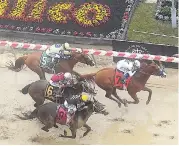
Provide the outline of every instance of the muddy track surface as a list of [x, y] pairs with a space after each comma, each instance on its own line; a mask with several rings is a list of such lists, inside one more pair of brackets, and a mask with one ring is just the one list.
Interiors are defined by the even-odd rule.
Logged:
[[[22, 113], [26, 113], [32, 111], [34, 102], [29, 95], [22, 95], [18, 90], [23, 88], [24, 86], [33, 81], [38, 80], [38, 76], [27, 68], [17, 73], [11, 71], [4, 67], [6, 61], [10, 60], [14, 61], [14, 55], [11, 53], [0, 54], [0, 70], [1, 74], [0, 79], [1, 82], [0, 87], [1, 96], [0, 109], [0, 144], [55, 144], [53, 145], [62, 144], [177, 144], [178, 140], [177, 126], [177, 108], [178, 82], [177, 70], [167, 69], [168, 77], [164, 79], [152, 76], [149, 80], [147, 86], [151, 88], [153, 92], [152, 99], [149, 105], [145, 104], [148, 94], [147, 92], [141, 92], [137, 94], [141, 102], [137, 105], [130, 105], [126, 108], [124, 107], [118, 108], [116, 103], [104, 97], [105, 92], [97, 87], [98, 93], [96, 98], [101, 102], [106, 105], [106, 109], [109, 111], [109, 115], [105, 116], [97, 114], [92, 115], [87, 123], [91, 126], [92, 130], [87, 136], [82, 138], [82, 134], [84, 133], [84, 129], [79, 129], [77, 133], [77, 138], [74, 140], [60, 138], [58, 134], [62, 134], [64, 129], [68, 130], [68, 135], [70, 133], [66, 126], [59, 126], [59, 129], [53, 128], [47, 133], [41, 130], [42, 126], [43, 126], [37, 119], [25, 121], [19, 119], [14, 115], [18, 115], [22, 116]], [[88, 73], [97, 71], [101, 68], [112, 65], [112, 58], [101, 57], [97, 57], [98, 68], [85, 66], [79, 63], [75, 70], [82, 73]], [[125, 91], [118, 91], [118, 94], [123, 98], [130, 100], [132, 100]], [[48, 74], [48, 79], [51, 77]]]

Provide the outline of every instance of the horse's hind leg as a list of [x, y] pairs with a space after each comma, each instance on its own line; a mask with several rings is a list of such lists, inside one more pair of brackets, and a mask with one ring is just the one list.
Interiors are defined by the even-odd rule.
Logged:
[[115, 99], [111, 96], [113, 91], [112, 89], [108, 90], [106, 92], [105, 98], [106, 97], [116, 102], [117, 102], [117, 103], [120, 109], [121, 105], [121, 104], [119, 100]]
[[125, 107], [127, 107], [127, 104], [124, 99], [123, 101], [118, 95], [116, 91], [116, 88], [113, 88], [113, 94], [112, 92], [113, 96], [114, 96], [123, 104], [124, 104]]
[[91, 127], [86, 124], [82, 127], [84, 127], [88, 130], [83, 134], [83, 137], [87, 135], [91, 130]]
[[32, 111], [30, 115], [24, 114], [23, 115], [28, 119], [32, 119], [36, 117], [37, 112], [37, 108], [41, 105], [44, 103], [45, 99], [44, 96], [43, 98], [39, 92], [40, 95], [38, 95], [32, 96], [32, 98], [36, 103], [34, 105], [36, 108], [34, 111]]
[[151, 99], [152, 94], [152, 90], [146, 87], [145, 88], [144, 86], [143, 91], [148, 91], [149, 93], [148, 100], [146, 101], [146, 105], [148, 105]]
[[35, 64], [32, 64], [28, 65], [29, 68], [36, 73], [37, 73], [41, 81], [42, 80], [46, 80], [45, 73], [41, 67], [39, 65]]

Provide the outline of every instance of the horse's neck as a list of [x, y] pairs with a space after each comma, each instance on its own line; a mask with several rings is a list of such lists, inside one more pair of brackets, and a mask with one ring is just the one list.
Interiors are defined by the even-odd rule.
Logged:
[[149, 79], [151, 75], [147, 74], [144, 74], [146, 73], [141, 70], [140, 70], [136, 72], [132, 78], [135, 80], [140, 82], [141, 83], [146, 84], [147, 80]]
[[78, 62], [78, 60], [72, 59], [69, 60], [69, 65], [73, 68]]

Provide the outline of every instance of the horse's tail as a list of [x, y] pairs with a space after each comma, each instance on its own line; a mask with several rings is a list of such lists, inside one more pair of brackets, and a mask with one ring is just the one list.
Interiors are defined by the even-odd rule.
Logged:
[[28, 92], [28, 90], [32, 83], [25, 86], [25, 87], [20, 90], [19, 91], [24, 94], [27, 94]]
[[93, 80], [95, 75], [97, 74], [95, 73], [90, 73], [92, 74], [87, 74], [81, 75], [82, 78], [87, 79], [92, 79]]
[[25, 62], [25, 61], [28, 57], [28, 55], [23, 55], [25, 56], [20, 57], [15, 61], [15, 65], [14, 66], [12, 61], [9, 62], [7, 67], [11, 70], [18, 72], [21, 71], [23, 66], [24, 66]]

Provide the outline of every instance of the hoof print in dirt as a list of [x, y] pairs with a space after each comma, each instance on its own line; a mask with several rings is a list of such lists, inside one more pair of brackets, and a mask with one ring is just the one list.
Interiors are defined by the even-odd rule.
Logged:
[[5, 117], [1, 115], [0, 117], [0, 121], [1, 120], [5, 119]]
[[122, 122], [126, 121], [122, 118], [113, 118], [115, 119], [111, 119], [111, 121], [115, 122], [119, 122], [117, 121]]
[[153, 134], [154, 137], [158, 137], [160, 135], [156, 133]]
[[174, 139], [176, 137], [172, 136], [169, 136], [169, 139]]
[[171, 121], [167, 120], [163, 120], [159, 122], [162, 124], [169, 125], [171, 124]]
[[132, 130], [126, 129], [120, 132], [125, 133], [131, 134], [132, 132]]

